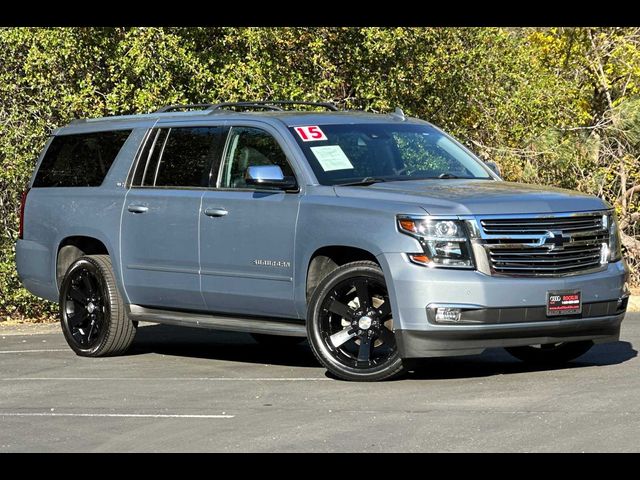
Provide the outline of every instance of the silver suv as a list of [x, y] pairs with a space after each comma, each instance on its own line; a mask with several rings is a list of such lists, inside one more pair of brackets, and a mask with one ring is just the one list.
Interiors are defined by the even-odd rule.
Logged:
[[78, 120], [54, 132], [43, 151], [22, 204], [21, 234], [16, 246], [18, 271], [25, 286], [34, 294], [59, 303], [62, 328], [70, 347], [79, 355], [96, 357], [124, 353], [132, 342], [139, 320], [248, 332], [258, 341], [281, 346], [307, 339], [318, 360], [338, 378], [366, 381], [388, 379], [403, 373], [409, 358], [477, 354], [490, 347], [504, 347], [523, 362], [567, 362], [585, 353], [594, 342], [617, 341], [626, 308], [628, 270], [621, 256], [619, 235], [612, 207], [598, 198], [571, 191], [502, 181], [494, 165], [487, 165], [457, 141], [428, 122], [406, 117], [399, 109], [389, 115], [337, 110], [332, 104], [305, 104], [305, 108], [324, 108], [327, 112], [291, 110], [298, 103], [273, 101], [166, 107], [153, 114]]

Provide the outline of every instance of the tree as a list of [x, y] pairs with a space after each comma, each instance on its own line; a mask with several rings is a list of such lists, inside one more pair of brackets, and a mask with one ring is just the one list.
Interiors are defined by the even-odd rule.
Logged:
[[229, 101], [247, 99], [331, 100], [343, 107], [382, 112], [401, 106], [407, 114], [423, 117], [453, 133], [481, 156], [498, 161], [506, 179], [561, 186], [599, 195], [616, 207], [624, 233], [623, 240], [635, 282], [640, 282], [640, 250], [637, 237], [640, 232], [640, 90], [640, 28], [518, 28], [169, 28], [0, 28], [0, 284], [0, 315], [46, 316], [55, 311], [52, 305], [36, 300], [21, 287], [15, 271], [13, 246], [17, 235], [19, 198], [50, 131], [75, 118], [149, 112], [169, 103]]

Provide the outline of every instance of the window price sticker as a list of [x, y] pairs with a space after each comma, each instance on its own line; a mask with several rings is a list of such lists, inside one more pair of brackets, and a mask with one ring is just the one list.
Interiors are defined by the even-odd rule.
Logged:
[[319, 146], [309, 147], [314, 154], [320, 164], [320, 165], [325, 172], [339, 170], [354, 169], [354, 167], [339, 145], [328, 145], [324, 146]]

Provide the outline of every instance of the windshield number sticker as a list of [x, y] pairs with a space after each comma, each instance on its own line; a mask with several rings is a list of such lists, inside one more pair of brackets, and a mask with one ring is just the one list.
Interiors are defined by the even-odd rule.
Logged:
[[303, 126], [299, 127], [295, 127], [295, 130], [304, 142], [313, 141], [320, 141], [327, 140], [327, 138], [320, 128], [319, 126]]

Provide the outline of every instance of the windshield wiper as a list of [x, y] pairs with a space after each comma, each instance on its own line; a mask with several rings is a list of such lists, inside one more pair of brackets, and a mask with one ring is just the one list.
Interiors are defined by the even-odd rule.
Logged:
[[375, 183], [379, 183], [387, 181], [383, 178], [377, 177], [366, 177], [358, 181], [345, 183], [340, 183], [336, 185], [340, 186], [367, 186]]
[[446, 172], [438, 176], [439, 179], [459, 179], [460, 177], [454, 174]]

